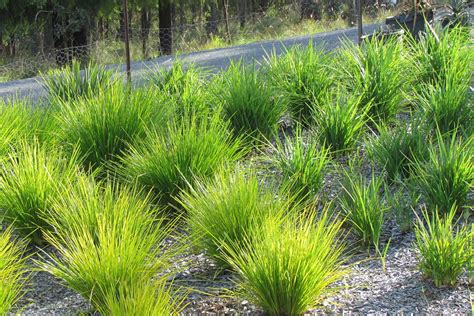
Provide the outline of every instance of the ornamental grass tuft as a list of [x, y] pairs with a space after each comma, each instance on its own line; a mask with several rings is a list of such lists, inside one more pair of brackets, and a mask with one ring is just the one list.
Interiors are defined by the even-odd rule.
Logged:
[[343, 259], [341, 258], [344, 247], [340, 235], [342, 222], [338, 220], [331, 220], [326, 207], [318, 216], [313, 212], [306, 212], [302, 214], [290, 216], [283, 224], [280, 218], [269, 218], [261, 228], [254, 231], [244, 243], [236, 244], [223, 244], [224, 249], [229, 253], [227, 260], [237, 272], [236, 285], [237, 289], [235, 294], [246, 299], [259, 306], [270, 315], [300, 315], [314, 307], [328, 294], [332, 291], [329, 287], [335, 282], [343, 277], [346, 271], [341, 266]]

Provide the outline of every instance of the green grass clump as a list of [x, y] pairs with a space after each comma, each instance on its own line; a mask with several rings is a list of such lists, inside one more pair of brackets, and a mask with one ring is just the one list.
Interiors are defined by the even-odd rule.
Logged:
[[283, 175], [283, 186], [288, 190], [301, 199], [313, 200], [320, 190], [323, 184], [324, 174], [330, 162], [330, 155], [329, 150], [323, 146], [319, 146], [317, 139], [313, 136], [309, 135], [307, 141], [303, 140], [301, 128], [297, 128], [294, 137], [284, 136], [283, 142], [278, 139], [273, 149], [272, 155], [268, 158], [272, 164]]
[[75, 100], [79, 98], [91, 98], [109, 86], [112, 80], [113, 72], [104, 68], [106, 67], [90, 63], [81, 70], [82, 64], [77, 61], [73, 61], [72, 64], [68, 65], [62, 69], [48, 71], [47, 73], [42, 75], [42, 85], [47, 92], [50, 100], [53, 103], [58, 103]]
[[450, 210], [454, 207], [461, 209], [467, 205], [468, 194], [474, 183], [474, 173], [472, 137], [468, 139], [464, 142], [456, 137], [455, 133], [449, 139], [444, 139], [439, 130], [436, 139], [438, 143], [431, 143], [428, 150], [429, 155], [426, 161], [416, 160], [414, 165], [415, 175], [412, 183], [413, 189], [419, 192], [427, 205], [428, 209], [439, 209], [441, 212]]
[[285, 104], [278, 99], [274, 90], [265, 80], [264, 76], [252, 66], [246, 66], [240, 63], [232, 63], [227, 71], [222, 74], [221, 85], [220, 89], [217, 89], [219, 96], [222, 100], [224, 118], [229, 120], [236, 136], [242, 135], [250, 139], [259, 139], [264, 138], [269, 139], [275, 136], [279, 127], [279, 123], [286, 109]]
[[282, 94], [284, 102], [288, 104], [289, 110], [294, 120], [307, 125], [311, 123], [311, 115], [314, 108], [322, 101], [322, 97], [326, 94], [331, 84], [329, 67], [328, 66], [331, 60], [322, 48], [314, 48], [312, 41], [308, 46], [303, 48], [298, 46], [289, 49], [285, 49], [284, 56], [279, 56], [275, 53], [267, 57], [268, 73], [271, 83], [275, 86], [276, 90]]
[[0, 212], [14, 226], [15, 230], [35, 244], [42, 244], [44, 240], [42, 234], [49, 227], [42, 216], [50, 209], [52, 201], [64, 192], [64, 185], [75, 177], [77, 169], [75, 155], [69, 159], [64, 157], [60, 148], [42, 145], [35, 141], [31, 144], [24, 140], [10, 155], [0, 163]]
[[437, 85], [444, 86], [448, 78], [453, 74], [457, 74], [459, 81], [463, 82], [470, 79], [472, 72], [472, 62], [473, 52], [470, 43], [469, 30], [458, 27], [425, 32], [418, 40], [411, 38], [409, 42], [412, 55], [412, 60], [415, 71], [415, 77], [420, 84], [414, 87], [423, 91], [424, 84]]
[[13, 147], [17, 145], [25, 139], [32, 140], [36, 138], [43, 142], [51, 140], [51, 133], [54, 129], [54, 121], [49, 110], [42, 107], [34, 107], [28, 99], [18, 100], [17, 99], [5, 101], [2, 99], [0, 102], [0, 159], [10, 153]]
[[224, 268], [230, 267], [224, 257], [223, 243], [237, 246], [246, 239], [253, 230], [261, 226], [269, 216], [283, 215], [287, 210], [284, 202], [280, 199], [275, 199], [275, 194], [271, 188], [267, 188], [260, 184], [255, 174], [251, 173], [246, 174], [240, 170], [229, 174], [222, 172], [217, 173], [212, 181], [198, 182], [187, 192], [183, 193], [180, 198], [182, 204], [187, 213], [187, 220], [196, 248], [204, 250]]
[[[164, 281], [169, 276], [170, 260], [176, 253], [177, 248], [173, 246], [163, 250], [161, 246], [166, 238], [170, 237], [173, 223], [165, 224], [165, 219], [154, 209], [150, 207], [150, 199], [137, 190], [111, 182], [95, 183], [91, 176], [81, 176], [76, 182], [71, 184], [72, 188], [69, 192], [56, 200], [54, 207], [48, 216], [49, 224], [53, 227], [52, 231], [46, 233], [46, 239], [58, 251], [47, 255], [46, 259], [38, 263], [43, 269], [61, 280], [70, 288], [80, 294], [91, 303], [93, 307], [103, 315], [111, 315], [113, 311], [127, 311], [123, 304], [132, 303], [128, 308], [137, 307], [137, 311], [145, 309], [136, 303], [153, 303], [155, 291], [150, 289], [154, 277], [160, 272]], [[162, 300], [156, 300], [156, 304], [167, 304], [172, 302], [161, 296]], [[160, 306], [148, 306], [149, 309], [164, 307]]]
[[181, 60], [176, 60], [169, 69], [159, 68], [157, 67], [150, 72], [147, 79], [151, 84], [159, 90], [164, 100], [167, 100], [166, 106], [173, 108], [173, 114], [178, 118], [191, 113], [198, 114], [205, 111], [211, 107], [213, 99], [213, 95], [207, 88], [206, 77], [207, 73], [202, 69], [193, 64], [189, 64], [185, 66]]
[[77, 147], [86, 167], [98, 167], [110, 161], [116, 160], [119, 155], [129, 148], [129, 143], [135, 139], [143, 137], [147, 129], [159, 128], [167, 123], [168, 115], [168, 109], [161, 101], [159, 93], [150, 88], [138, 89], [131, 91], [123, 84], [117, 82], [106, 91], [102, 91], [97, 97], [86, 99], [80, 99], [70, 104], [64, 104], [57, 115], [60, 126], [60, 140], [71, 148]]
[[328, 94], [325, 98], [325, 102], [314, 112], [316, 125], [315, 134], [321, 144], [329, 148], [333, 154], [343, 154], [354, 149], [363, 131], [366, 120], [366, 115], [368, 107], [361, 107], [361, 96], [350, 96], [342, 92], [337, 92], [336, 95]]
[[7, 315], [14, 305], [21, 297], [24, 293], [24, 286], [28, 279], [26, 272], [26, 258], [24, 255], [26, 243], [19, 241], [12, 241], [12, 228], [10, 227], [0, 232], [0, 315]]
[[218, 112], [207, 119], [203, 119], [199, 116], [193, 116], [189, 119], [173, 121], [164, 133], [150, 132], [147, 138], [142, 142], [132, 147], [127, 155], [122, 158], [118, 171], [124, 178], [143, 186], [154, 191], [164, 205], [176, 202], [174, 198], [188, 183], [192, 184], [194, 179], [211, 177], [222, 166], [233, 163], [245, 154], [240, 147], [240, 139], [234, 140], [227, 123], [220, 120], [220, 116]]
[[[474, 107], [472, 101], [472, 92], [470, 92], [471, 77], [465, 77], [454, 69], [447, 69], [445, 72], [445, 79], [433, 85], [428, 84], [423, 86], [423, 89], [416, 96], [416, 102], [422, 112], [424, 119], [431, 128], [433, 130], [439, 129], [443, 134], [457, 130], [463, 131], [467, 135], [471, 135], [474, 127]], [[466, 71], [462, 68], [461, 72]]]
[[446, 286], [453, 286], [457, 283], [458, 279], [468, 265], [474, 254], [472, 246], [472, 240], [474, 237], [474, 231], [467, 226], [455, 228], [456, 224], [454, 220], [457, 208], [453, 207], [442, 215], [436, 210], [430, 214], [424, 209], [423, 214], [424, 220], [418, 217], [418, 222], [415, 229], [416, 239], [415, 244], [420, 254], [420, 258], [419, 267], [423, 274], [434, 282], [437, 287]]
[[340, 231], [342, 223], [338, 220], [331, 221], [326, 208], [317, 219], [314, 213], [302, 214], [301, 217], [292, 216], [282, 224], [279, 218], [271, 218], [259, 229], [253, 232], [251, 238], [245, 243], [241, 245], [225, 245], [225, 249], [230, 253], [228, 260], [237, 272], [237, 294], [261, 307], [268, 315], [302, 315], [306, 311], [316, 306], [324, 296], [330, 292], [329, 286], [343, 276], [345, 272], [341, 267], [342, 260], [341, 255], [344, 247], [340, 241]]
[[411, 77], [407, 75], [407, 68], [406, 59], [403, 53], [403, 46], [399, 41], [387, 38], [380, 40], [374, 36], [371, 40], [365, 41], [361, 47], [347, 41], [340, 52], [339, 61], [336, 67], [342, 81], [346, 86], [350, 93], [362, 96], [360, 105], [369, 107], [368, 115], [372, 121], [377, 123], [390, 121], [394, 119], [396, 115], [402, 111], [404, 106], [404, 91]]
[[383, 181], [372, 173], [372, 178], [368, 181], [361, 175], [354, 174], [354, 172], [345, 171], [342, 185], [343, 191], [339, 198], [339, 204], [343, 213], [346, 217], [353, 230], [363, 244], [369, 247], [374, 246], [376, 250], [379, 250], [380, 237], [383, 227], [387, 207], [383, 202], [380, 192], [383, 185]]
[[421, 161], [427, 155], [427, 148], [426, 144], [427, 138], [424, 129], [412, 122], [412, 124], [402, 124], [393, 128], [386, 126], [378, 127], [379, 135], [374, 137], [368, 147], [369, 156], [380, 166], [384, 168], [388, 180], [392, 182], [406, 178], [412, 174], [413, 164], [415, 160]]

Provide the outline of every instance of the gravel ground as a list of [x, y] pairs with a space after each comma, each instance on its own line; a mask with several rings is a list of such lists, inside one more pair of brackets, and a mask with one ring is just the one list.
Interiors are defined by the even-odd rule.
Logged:
[[[334, 285], [338, 290], [334, 295], [323, 300], [319, 308], [310, 312], [316, 314], [340, 314], [344, 313], [365, 314], [379, 314], [383, 313], [396, 314], [452, 314], [464, 315], [471, 314], [469, 286], [465, 275], [454, 288], [436, 288], [429, 280], [425, 280], [417, 268], [417, 257], [412, 245], [414, 238], [413, 233], [401, 234], [394, 223], [388, 223], [394, 227], [390, 233], [392, 240], [386, 259], [386, 269], [384, 270], [380, 260], [368, 257], [366, 253], [359, 253], [351, 256], [347, 266], [351, 271], [344, 279]], [[188, 254], [179, 261], [182, 266], [191, 263], [192, 267], [178, 274], [176, 284], [192, 288], [196, 290], [188, 294], [187, 305], [184, 315], [262, 315], [258, 308], [246, 300], [228, 299], [228, 290], [233, 288], [232, 275], [228, 273], [219, 273], [215, 265], [203, 254]], [[22, 315], [70, 315], [90, 311], [90, 305], [79, 295], [61, 285], [56, 279], [44, 272], [34, 272], [28, 294], [18, 304]]]

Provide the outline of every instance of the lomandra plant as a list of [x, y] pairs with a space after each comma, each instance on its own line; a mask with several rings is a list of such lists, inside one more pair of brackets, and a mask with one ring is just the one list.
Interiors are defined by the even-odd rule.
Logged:
[[472, 103], [472, 96], [470, 90], [471, 76], [463, 76], [464, 69], [458, 69], [454, 68], [449, 68], [444, 71], [444, 79], [435, 84], [431, 84], [423, 85], [421, 90], [415, 98], [415, 102], [420, 109], [427, 124], [434, 130], [438, 129], [443, 133], [453, 132], [458, 130], [463, 132], [467, 135], [471, 135], [474, 127], [474, 107]]
[[25, 292], [24, 286], [28, 279], [27, 270], [26, 257], [25, 255], [26, 243], [18, 240], [14, 242], [12, 234], [12, 227], [9, 227], [0, 232], [0, 315], [8, 315], [14, 305], [21, 297]]
[[[162, 250], [163, 241], [170, 236], [174, 221], [166, 224], [164, 217], [151, 207], [149, 198], [136, 189], [110, 182], [95, 183], [91, 176], [83, 176], [71, 184], [72, 188], [67, 194], [57, 199], [52, 212], [48, 215], [48, 221], [54, 229], [46, 234], [46, 238], [57, 251], [46, 255], [38, 264], [45, 270], [61, 280], [70, 288], [82, 295], [101, 314], [110, 315], [119, 310], [123, 315], [127, 310], [135, 314], [146, 307], [137, 305], [136, 298], [142, 303], [156, 304], [156, 306], [147, 306], [151, 309], [160, 308], [173, 301], [164, 297], [154, 299], [155, 291], [161, 291], [160, 288], [150, 288], [153, 279], [159, 272], [164, 279], [169, 276], [170, 258], [176, 254], [177, 247], [172, 246]], [[163, 310], [173, 309], [171, 305]], [[130, 304], [126, 310], [125, 304]]]
[[423, 218], [419, 218], [415, 230], [416, 239], [415, 244], [420, 254], [419, 268], [423, 274], [434, 282], [437, 287], [446, 286], [454, 286], [474, 255], [472, 245], [472, 240], [474, 237], [474, 231], [468, 226], [464, 226], [454, 221], [457, 211], [454, 205], [449, 211], [445, 211], [440, 214], [437, 209], [433, 212], [423, 211]]
[[330, 162], [330, 154], [328, 148], [319, 145], [318, 141], [314, 135], [308, 135], [306, 141], [303, 137], [301, 128], [297, 128], [294, 137], [290, 137], [285, 134], [283, 142], [278, 138], [273, 149], [273, 153], [268, 158], [272, 164], [283, 175], [283, 186], [288, 190], [302, 199], [312, 200], [317, 195], [322, 187], [325, 172]]
[[427, 150], [426, 141], [427, 141], [426, 132], [423, 127], [418, 125], [415, 120], [409, 124], [401, 124], [393, 128], [386, 126], [378, 127], [379, 135], [373, 137], [368, 146], [368, 151], [369, 155], [374, 162], [385, 170], [387, 179], [391, 182], [406, 178], [413, 173], [413, 164], [415, 160], [422, 161], [427, 154]]
[[401, 43], [395, 39], [390, 38], [378, 39], [374, 36], [369, 40], [365, 41], [360, 47], [347, 40], [340, 52], [339, 61], [336, 70], [339, 74], [340, 78], [350, 92], [361, 96], [361, 106], [369, 106], [368, 114], [371, 120], [377, 123], [390, 121], [394, 119], [397, 114], [403, 111], [405, 101], [404, 92], [411, 76], [407, 76], [406, 57], [403, 53], [403, 47]]
[[[410, 37], [409, 46], [411, 50], [412, 59], [412, 63], [415, 70], [414, 76], [420, 83], [425, 84], [444, 86], [447, 78], [452, 76], [447, 72], [456, 73], [460, 82], [465, 82], [466, 79], [470, 80], [472, 69], [471, 62], [473, 54], [470, 39], [469, 32], [466, 28], [458, 27], [434, 30], [432, 29], [420, 36], [419, 40]], [[416, 88], [423, 88], [422, 84]]]
[[42, 75], [42, 84], [49, 96], [50, 102], [57, 104], [66, 101], [75, 100], [79, 98], [89, 98], [95, 96], [101, 91], [107, 88], [113, 80], [112, 77], [115, 73], [101, 66], [90, 63], [84, 67], [79, 61], [74, 61], [62, 69], [56, 70], [52, 70]]
[[284, 54], [280, 56], [274, 53], [266, 57], [267, 68], [270, 81], [277, 91], [282, 94], [283, 99], [287, 104], [292, 117], [296, 121], [307, 125], [312, 123], [312, 112], [319, 104], [331, 85], [329, 65], [331, 61], [330, 56], [321, 48], [315, 48], [311, 40], [307, 47], [302, 47], [298, 46], [288, 49], [285, 48]]
[[289, 210], [289, 205], [281, 198], [276, 198], [272, 189], [261, 184], [255, 174], [251, 172], [246, 173], [240, 171], [228, 172], [221, 171], [210, 181], [199, 181], [191, 189], [180, 196], [180, 200], [187, 215], [187, 220], [195, 247], [200, 250], [204, 250], [223, 268], [228, 268], [229, 264], [225, 260], [224, 254], [229, 251], [222, 247], [222, 243], [230, 245], [227, 247], [238, 246], [249, 237], [252, 231], [261, 227], [269, 216], [281, 216]]
[[349, 95], [339, 90], [335, 95], [329, 93], [325, 98], [324, 103], [314, 112], [316, 128], [314, 132], [320, 143], [330, 149], [332, 154], [339, 155], [352, 151], [356, 145], [363, 131], [365, 124], [368, 107], [361, 106], [362, 100], [360, 96]]
[[7, 158], [2, 161], [0, 167], [0, 211], [7, 220], [14, 226], [15, 230], [35, 244], [40, 244], [44, 242], [42, 234], [48, 228], [48, 224], [44, 221], [43, 216], [51, 207], [52, 201], [64, 192], [66, 184], [76, 176], [77, 169], [75, 153], [69, 159], [63, 155], [60, 148], [39, 144], [36, 140], [31, 143], [24, 141], [12, 151]]
[[227, 71], [221, 75], [223, 76], [221, 89], [218, 89], [220, 98], [222, 98], [222, 106], [224, 118], [230, 121], [232, 129], [237, 136], [243, 135], [250, 140], [263, 138], [270, 139], [276, 135], [279, 125], [280, 120], [286, 110], [285, 105], [277, 96], [274, 90], [265, 80], [264, 76], [252, 66], [246, 66], [241, 62], [237, 63], [232, 63]]
[[241, 245], [224, 246], [230, 252], [228, 260], [237, 272], [237, 295], [249, 300], [260, 307], [270, 315], [301, 315], [318, 304], [322, 298], [331, 292], [330, 285], [342, 278], [346, 271], [341, 267], [343, 261], [341, 257], [344, 248], [340, 238], [340, 233], [342, 222], [338, 219], [331, 221], [326, 207], [318, 217], [312, 212], [307, 212], [299, 216], [292, 216], [282, 224], [279, 218], [271, 218], [259, 229], [253, 232], [251, 238]]
[[343, 185], [343, 191], [339, 198], [339, 204], [343, 213], [346, 217], [354, 232], [360, 239], [363, 244], [369, 247], [375, 247], [376, 250], [379, 251], [380, 236], [382, 231], [386, 213], [388, 208], [383, 202], [380, 192], [383, 186], [383, 182], [380, 178], [376, 178], [373, 172], [370, 180], [366, 180], [362, 174], [355, 174], [354, 169], [352, 166], [350, 171], [344, 171]]
[[147, 79], [153, 86], [157, 88], [167, 101], [166, 106], [171, 107], [174, 115], [178, 118], [191, 113], [200, 113], [210, 108], [212, 103], [212, 94], [207, 88], [206, 77], [207, 73], [202, 69], [193, 64], [184, 65], [182, 61], [177, 59], [168, 70], [161, 67], [157, 67], [149, 72]]
[[131, 91], [122, 83], [116, 83], [107, 90], [100, 93], [97, 97], [86, 99], [80, 99], [64, 105], [58, 112], [57, 116], [60, 128], [59, 135], [62, 142], [70, 148], [78, 148], [80, 154], [83, 158], [84, 166], [95, 168], [114, 160], [129, 147], [129, 143], [136, 138], [145, 137], [145, 129], [159, 128], [166, 124], [168, 117], [168, 110], [161, 101], [159, 94], [151, 88], [141, 88]]
[[412, 183], [412, 188], [421, 194], [428, 208], [432, 210], [437, 209], [441, 212], [450, 210], [454, 207], [460, 209], [466, 206], [469, 192], [474, 184], [473, 141], [472, 137], [466, 140], [458, 139], [456, 133], [446, 139], [442, 135], [438, 130], [436, 139], [436, 143], [432, 142], [428, 148], [429, 155], [426, 161], [416, 160], [414, 166], [415, 173]]
[[193, 184], [193, 179], [211, 177], [221, 167], [227, 164], [232, 164], [245, 154], [241, 148], [239, 139], [234, 139], [227, 123], [220, 120], [220, 116], [219, 112], [208, 119], [203, 119], [197, 115], [185, 120], [176, 120], [169, 124], [165, 132], [150, 132], [144, 141], [139, 143], [131, 148], [127, 155], [122, 158], [117, 169], [123, 178], [127, 179], [155, 192], [162, 204], [176, 204], [174, 197], [189, 183]]
[[26, 139], [31, 141], [36, 138], [43, 142], [51, 140], [51, 133], [54, 129], [54, 121], [50, 111], [46, 108], [33, 106], [28, 99], [21, 100], [15, 99], [4, 101], [3, 98], [0, 102], [0, 159], [8, 154], [14, 146], [18, 145], [22, 141]]

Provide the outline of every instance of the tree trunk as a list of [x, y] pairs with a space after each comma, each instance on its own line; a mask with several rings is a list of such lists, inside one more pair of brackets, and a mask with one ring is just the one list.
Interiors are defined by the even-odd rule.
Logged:
[[209, 3], [210, 10], [210, 14], [208, 17], [206, 24], [206, 31], [208, 38], [210, 38], [218, 32], [218, 28], [219, 12], [218, 8], [215, 2], [213, 1]]
[[171, 25], [172, 27], [172, 8], [170, 0], [164, 0], [160, 2], [159, 11], [159, 32], [160, 46], [161, 54], [166, 55], [170, 55], [172, 52], [173, 41], [172, 32]]
[[147, 51], [147, 46], [149, 34], [151, 26], [151, 11], [145, 8], [142, 8], [141, 10], [140, 29], [141, 27], [140, 34], [142, 42], [142, 54], [144, 59], [148, 58]]
[[228, 14], [228, 3], [226, 0], [222, 0], [223, 10], [224, 17], [225, 23], [226, 33], [227, 37], [227, 41], [230, 42], [231, 40], [229, 25]]

